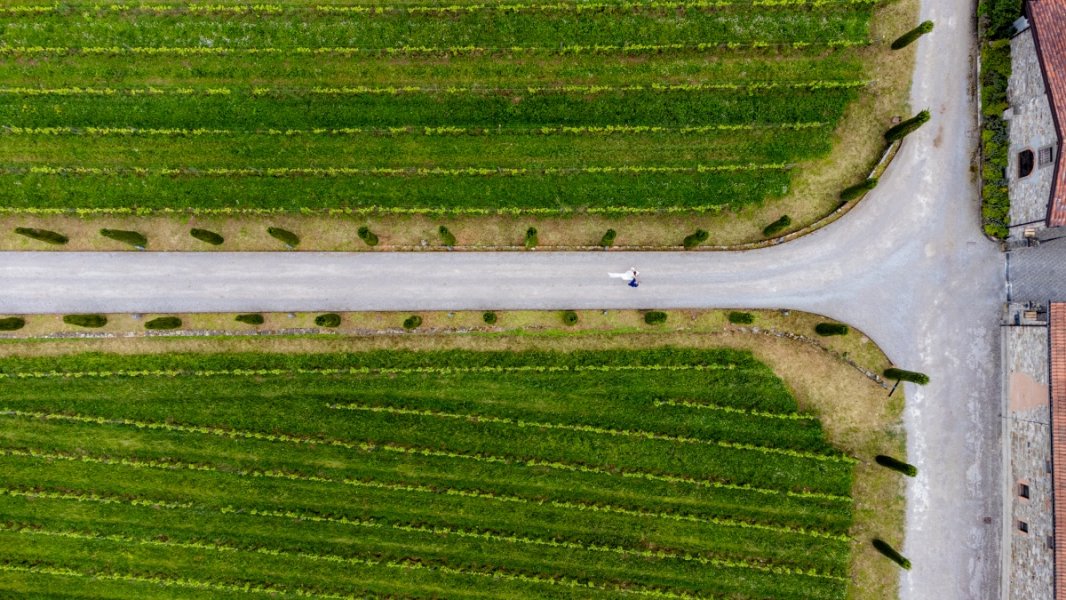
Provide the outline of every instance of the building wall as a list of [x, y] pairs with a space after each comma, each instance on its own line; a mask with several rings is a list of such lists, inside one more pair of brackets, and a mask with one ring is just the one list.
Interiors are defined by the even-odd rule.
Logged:
[[[1048, 328], [1043, 326], [1003, 327], [1005, 340], [1005, 397], [1008, 442], [1005, 446], [1009, 457], [1010, 469], [1005, 491], [1008, 516], [1005, 523], [1005, 537], [1009, 545], [1009, 557], [1005, 562], [1010, 572], [1006, 600], [1051, 600], [1054, 592], [1054, 552], [1049, 542], [1053, 535], [1052, 478], [1047, 468], [1051, 460], [1050, 415], [1050, 394], [1048, 364]], [[1029, 485], [1029, 499], [1020, 497], [1020, 484]], [[1028, 533], [1020, 531], [1019, 522], [1027, 523]]]
[[1012, 226], [1046, 219], [1054, 173], [1054, 164], [1059, 156], [1054, 156], [1051, 164], [1042, 167], [1037, 165], [1031, 175], [1020, 179], [1018, 168], [1018, 153], [1028, 149], [1037, 154], [1041, 148], [1055, 147], [1058, 139], [1031, 28], [1011, 40], [1012, 73], [1008, 89], [1008, 95], [1011, 108], [1006, 116], [1010, 119], [1010, 150], [1008, 172], [1011, 202], [1010, 219]]

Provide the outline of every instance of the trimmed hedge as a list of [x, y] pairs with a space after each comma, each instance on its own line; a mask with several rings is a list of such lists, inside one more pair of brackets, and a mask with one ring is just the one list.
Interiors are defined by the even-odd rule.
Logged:
[[483, 321], [488, 325], [493, 325], [497, 322], [498, 318], [497, 314], [492, 311], [487, 311], [483, 313]]
[[276, 227], [269, 227], [267, 230], [268, 234], [280, 241], [289, 247], [294, 248], [299, 245], [300, 239], [298, 235], [290, 231]]
[[378, 236], [371, 231], [368, 226], [362, 226], [357, 229], [357, 235], [367, 246], [372, 247], [376, 246], [379, 242]]
[[421, 317], [417, 315], [412, 315], [403, 320], [403, 328], [408, 330], [412, 330], [417, 328], [421, 325], [423, 321]]
[[69, 238], [66, 236], [57, 232], [42, 229], [18, 227], [14, 229], [14, 233], [39, 241], [56, 245], [63, 245], [69, 242]]
[[524, 243], [525, 248], [531, 250], [535, 248], [539, 245], [538, 230], [534, 227], [529, 227], [526, 232]]
[[322, 327], [333, 328], [339, 326], [341, 323], [341, 316], [335, 313], [327, 313], [316, 316], [314, 321], [317, 326]]
[[568, 326], [572, 326], [578, 323], [579, 318], [576, 312], [572, 310], [567, 310], [562, 313], [561, 318], [564, 325]]
[[[982, 151], [982, 212], [983, 228], [986, 234], [994, 238], [1005, 239], [1009, 236], [1010, 210], [1009, 182], [1007, 178], [1010, 144], [1008, 123], [1002, 118], [1003, 112], [1009, 107], [1008, 86], [1012, 71], [1010, 40], [1006, 37], [997, 40], [990, 24], [989, 35], [992, 39], [984, 39], [981, 48], [981, 113], [982, 131], [981, 135]], [[1003, 15], [1021, 15], [1021, 6], [1008, 7]], [[1006, 25], [1009, 32], [1013, 22], [1012, 18]], [[1000, 1], [997, 6], [1013, 3]], [[982, 3], [983, 7], [992, 3]]]
[[909, 371], [893, 367], [885, 370], [883, 374], [886, 379], [894, 379], [900, 381], [905, 381], [915, 383], [921, 385], [926, 385], [929, 381], [929, 377], [924, 373]]
[[168, 316], [166, 317], [159, 317], [149, 321], [144, 324], [145, 329], [152, 330], [169, 330], [176, 329], [182, 326], [182, 321], [179, 317]]
[[215, 232], [204, 229], [192, 228], [190, 231], [190, 235], [196, 239], [212, 245], [221, 245], [224, 241], [224, 237]]
[[816, 325], [815, 330], [816, 333], [821, 336], [841, 336], [849, 333], [849, 327], [845, 324], [824, 322]]
[[697, 230], [683, 239], [682, 245], [687, 251], [695, 248], [704, 242], [709, 238], [709, 234], [706, 230], [698, 229]]
[[9, 317], [0, 319], [0, 331], [13, 331], [18, 330], [24, 327], [26, 323], [25, 319], [18, 317]]
[[915, 477], [917, 474], [917, 469], [915, 466], [885, 455], [879, 455], [875, 457], [875, 461], [880, 465], [894, 470], [911, 477]]
[[660, 311], [650, 311], [644, 314], [644, 320], [646, 324], [651, 325], [664, 324], [667, 320], [667, 313]]
[[72, 315], [66, 315], [62, 318], [64, 323], [71, 325], [88, 328], [97, 328], [105, 326], [108, 322], [107, 316], [99, 314], [74, 314]]
[[608, 248], [613, 246], [615, 241], [616, 235], [616, 231], [613, 229], [608, 229], [604, 234], [600, 240], [599, 245], [604, 248]]
[[1022, 0], [982, 0], [979, 6], [978, 14], [985, 19], [987, 36], [991, 39], [1007, 39], [1013, 34], [1013, 22], [1023, 15]]
[[146, 236], [136, 231], [105, 229], [99, 231], [100, 235], [116, 241], [122, 242], [140, 249], [145, 248], [148, 242]]
[[864, 195], [871, 190], [875, 188], [878, 183], [878, 178], [872, 177], [860, 183], [847, 188], [840, 193], [840, 199], [846, 202], [857, 199]]
[[915, 28], [909, 31], [898, 38], [890, 45], [893, 50], [899, 50], [909, 45], [922, 36], [933, 31], [934, 25], [933, 21], [928, 20], [923, 22]]
[[911, 564], [909, 560], [903, 556], [890, 545], [882, 540], [876, 538], [872, 540], [873, 546], [881, 553], [904, 569], [909, 571], [911, 568]]
[[736, 311], [733, 311], [728, 313], [727, 317], [729, 322], [735, 324], [750, 324], [754, 322], [754, 316], [752, 313]]
[[782, 215], [779, 219], [768, 225], [762, 230], [764, 237], [771, 237], [790, 226], [792, 222], [788, 215]]
[[919, 128], [930, 120], [931, 116], [929, 110], [923, 110], [913, 117], [894, 126], [887, 131], [884, 136], [886, 140], [891, 143], [902, 139]]
[[449, 247], [454, 247], [456, 244], [456, 239], [455, 237], [446, 226], [442, 225], [438, 227], [438, 233], [441, 239], [442, 245]]
[[262, 314], [254, 313], [248, 314], [240, 314], [235, 317], [235, 321], [252, 325], [259, 325], [264, 324], [265, 320]]

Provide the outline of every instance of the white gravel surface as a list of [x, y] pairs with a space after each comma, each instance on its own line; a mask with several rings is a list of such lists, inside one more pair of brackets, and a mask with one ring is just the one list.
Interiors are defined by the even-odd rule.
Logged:
[[[925, 0], [922, 17], [936, 20], [936, 30], [921, 40], [911, 105], [932, 110], [933, 120], [909, 139], [877, 190], [842, 220], [805, 238], [776, 247], [744, 253], [546, 253], [245, 253], [0, 253], [0, 311], [11, 313], [85, 312], [256, 311], [383, 309], [771, 307], [817, 311], [865, 330], [900, 366], [929, 373], [933, 382], [925, 387], [908, 386], [905, 419], [910, 457], [921, 473], [907, 484], [906, 554], [912, 559], [914, 570], [902, 574], [901, 597], [912, 600], [998, 597], [1000, 508], [998, 311], [1004, 298], [1004, 257], [979, 232], [979, 201], [970, 169], [975, 140], [976, 111], [971, 91], [973, 33], [971, 0]], [[641, 271], [639, 289], [607, 275], [634, 266]]]

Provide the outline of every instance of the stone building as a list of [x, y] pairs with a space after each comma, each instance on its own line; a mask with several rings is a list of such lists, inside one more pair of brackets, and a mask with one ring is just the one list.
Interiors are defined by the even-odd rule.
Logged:
[[1001, 596], [1004, 600], [1051, 600], [1054, 596], [1055, 556], [1055, 536], [1053, 504], [1053, 467], [1051, 435], [1050, 362], [1050, 343], [1047, 313], [1035, 313], [1020, 306], [1013, 306], [1013, 323], [1003, 328], [1004, 404], [1003, 409], [1005, 420], [1003, 447], [1005, 465], [1010, 465], [1005, 478], [1003, 569], [1005, 588]]
[[1066, 226], [1066, 158], [1062, 154], [1063, 139], [1062, 128], [1066, 121], [1066, 0], [1026, 0], [1026, 18], [1019, 22], [1020, 31], [1011, 41], [1012, 73], [1008, 88], [1010, 108], [1004, 116], [1009, 120], [1010, 149], [1008, 176], [1011, 203], [1010, 226], [1039, 229]]
[[1005, 483], [1003, 564], [1004, 588], [1000, 596], [1005, 600], [1066, 600], [1066, 527], [1056, 527], [1057, 515], [1066, 515], [1066, 303], [1052, 303], [1040, 307], [1012, 305], [1008, 306], [1008, 321], [1002, 330], [1003, 344], [1005, 438], [1003, 443], [1004, 465], [1009, 465]]

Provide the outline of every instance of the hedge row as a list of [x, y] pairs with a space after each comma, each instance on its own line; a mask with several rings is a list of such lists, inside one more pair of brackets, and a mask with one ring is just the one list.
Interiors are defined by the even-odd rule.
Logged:
[[921, 36], [931, 32], [934, 28], [934, 22], [928, 20], [923, 22], [915, 28], [902, 35], [891, 44], [892, 50], [899, 50], [909, 45], [915, 41]]
[[874, 177], [871, 177], [860, 183], [849, 187], [842, 191], [840, 195], [840, 200], [847, 202], [860, 198], [869, 191], [875, 188], [878, 182], [878, 178]]
[[41, 229], [18, 227], [13, 230], [17, 234], [25, 236], [35, 240], [51, 244], [58, 245], [66, 244], [69, 240], [67, 236], [53, 231]]
[[791, 218], [787, 215], [783, 215], [778, 219], [765, 227], [762, 232], [764, 237], [772, 237], [791, 225]]
[[982, 129], [981, 137], [982, 147], [982, 217], [985, 234], [1003, 240], [1009, 235], [1010, 203], [1007, 174], [1010, 145], [1008, 123], [1002, 119], [1002, 114], [1009, 106], [1007, 90], [1012, 68], [1009, 39], [985, 39], [981, 48], [981, 89], [982, 109], [981, 113]]
[[737, 324], [750, 324], [754, 322], [754, 315], [748, 312], [732, 311], [728, 313], [727, 318], [730, 323]]
[[903, 381], [915, 383], [921, 385], [927, 385], [930, 380], [927, 374], [892, 367], [885, 370], [883, 374], [886, 379], [893, 379], [899, 381]]
[[88, 328], [99, 328], [105, 326], [108, 321], [107, 317], [100, 314], [72, 314], [63, 317], [63, 322], [67, 324]]
[[832, 323], [824, 322], [816, 325], [815, 330], [818, 335], [823, 336], [837, 336], [846, 335], [849, 331], [849, 327], [846, 325], [838, 323]]

